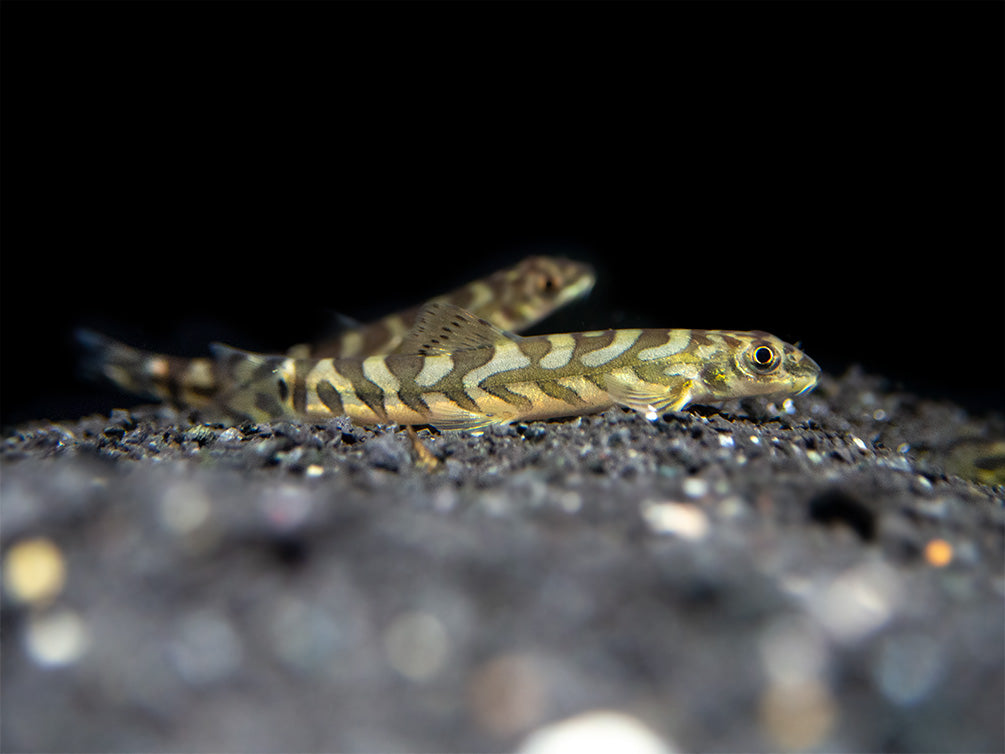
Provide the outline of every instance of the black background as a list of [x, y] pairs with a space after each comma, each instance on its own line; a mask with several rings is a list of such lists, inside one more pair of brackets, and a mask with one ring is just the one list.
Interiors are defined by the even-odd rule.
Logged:
[[564, 254], [592, 261], [601, 279], [591, 300], [547, 323], [543, 331], [619, 326], [763, 329], [796, 342], [833, 374], [856, 362], [926, 395], [955, 399], [972, 408], [1002, 407], [1005, 373], [1003, 194], [1003, 3], [620, 4], [36, 4], [6, 1], [2, 12], [2, 341], [0, 419], [69, 418], [133, 401], [83, 383], [74, 374], [73, 328], [87, 324], [141, 346], [195, 355], [214, 339], [249, 348], [280, 349], [323, 331], [333, 311], [366, 320], [537, 253]]

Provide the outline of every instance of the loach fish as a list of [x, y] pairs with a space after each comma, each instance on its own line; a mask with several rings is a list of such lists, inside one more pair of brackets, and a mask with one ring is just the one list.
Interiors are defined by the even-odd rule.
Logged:
[[[531, 256], [512, 267], [499, 271], [430, 300], [459, 306], [501, 328], [518, 331], [528, 328], [561, 307], [589, 292], [596, 281], [593, 269], [587, 264], [573, 260], [544, 256]], [[83, 371], [107, 379], [127, 392], [198, 409], [217, 409], [219, 395], [228, 389], [229, 376], [221, 367], [218, 359], [175, 357], [134, 348], [92, 331], [81, 329], [76, 336], [85, 353]], [[363, 357], [391, 353], [400, 347], [403, 338], [413, 327], [422, 308], [418, 307], [389, 315], [374, 322], [355, 326], [319, 344], [293, 346], [287, 352], [290, 357], [336, 358]]]
[[314, 420], [346, 415], [359, 424], [393, 423], [473, 430], [520, 420], [546, 419], [598, 412], [614, 405], [628, 406], [653, 421], [665, 411], [679, 410], [692, 403], [713, 403], [756, 395], [799, 395], [815, 387], [820, 370], [817, 364], [800, 350], [765, 332], [676, 329], [624, 329], [523, 337], [507, 332], [455, 305], [433, 301], [424, 307], [395, 353], [359, 358], [312, 359], [257, 354], [217, 345], [218, 368], [227, 374], [229, 388], [219, 396], [219, 405], [233, 415], [257, 421], [284, 418]]

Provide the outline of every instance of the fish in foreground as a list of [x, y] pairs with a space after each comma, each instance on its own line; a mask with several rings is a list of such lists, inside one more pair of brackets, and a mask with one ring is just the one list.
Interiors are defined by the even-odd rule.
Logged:
[[315, 359], [262, 355], [216, 345], [217, 358], [230, 378], [231, 388], [220, 397], [220, 404], [231, 413], [257, 421], [283, 418], [313, 420], [345, 415], [360, 424], [391, 423], [474, 430], [496, 424], [579, 415], [601, 411], [615, 405], [626, 406], [653, 420], [666, 411], [680, 410], [692, 403], [713, 403], [759, 395], [797, 396], [815, 387], [820, 367], [800, 350], [765, 332], [677, 329], [624, 329], [522, 337], [508, 333], [456, 306], [437, 302], [427, 304], [396, 353], [360, 358]]
[[798, 349], [765, 332], [677, 329], [626, 329], [521, 337], [503, 330], [455, 305], [435, 301], [426, 305], [395, 353], [361, 358], [301, 358], [253, 353], [216, 345], [216, 369], [226, 376], [226, 389], [216, 396], [216, 405], [230, 415], [258, 421], [278, 419], [319, 420], [344, 415], [361, 424], [431, 425], [443, 430], [478, 430], [494, 424], [588, 414], [620, 404], [654, 420], [665, 411], [680, 410], [692, 403], [712, 403], [758, 395], [799, 395], [815, 387], [820, 367]]

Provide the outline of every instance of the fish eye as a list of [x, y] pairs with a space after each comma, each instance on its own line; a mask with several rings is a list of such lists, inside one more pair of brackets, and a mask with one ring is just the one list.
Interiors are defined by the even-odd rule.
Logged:
[[541, 293], [553, 293], [559, 286], [557, 279], [552, 275], [545, 274], [538, 278], [538, 287]]
[[763, 373], [767, 373], [773, 371], [778, 365], [780, 360], [777, 349], [766, 343], [761, 343], [753, 346], [748, 352], [748, 357], [751, 364], [756, 371]]

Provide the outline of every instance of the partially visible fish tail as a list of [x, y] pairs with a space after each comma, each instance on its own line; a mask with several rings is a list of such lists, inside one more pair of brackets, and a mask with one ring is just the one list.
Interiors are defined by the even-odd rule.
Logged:
[[132, 347], [95, 331], [81, 328], [76, 331], [76, 339], [83, 353], [80, 368], [84, 377], [107, 380], [126, 392], [150, 398], [165, 400], [195, 408], [208, 405], [219, 389], [212, 359], [173, 357]]

